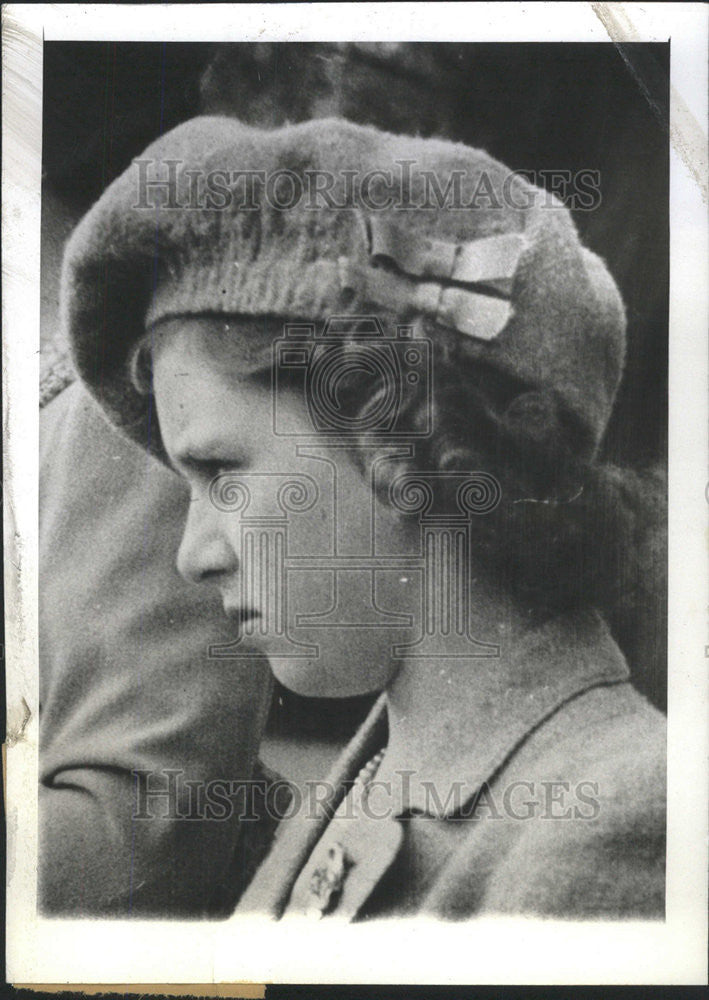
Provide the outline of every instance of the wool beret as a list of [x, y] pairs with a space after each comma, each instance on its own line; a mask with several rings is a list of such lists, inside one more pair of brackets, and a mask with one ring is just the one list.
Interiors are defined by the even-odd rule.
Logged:
[[582, 246], [568, 210], [556, 199], [481, 151], [450, 141], [394, 135], [339, 119], [317, 120], [266, 131], [223, 116], [194, 118], [159, 138], [112, 183], [76, 228], [65, 249], [61, 293], [62, 319], [79, 375], [113, 422], [144, 446], [150, 446], [148, 403], [132, 385], [127, 363], [131, 349], [151, 323], [179, 315], [219, 314], [264, 315], [291, 320], [324, 321], [332, 315], [375, 313], [391, 336], [396, 325], [424, 315], [433, 336], [455, 338], [461, 357], [493, 367], [530, 389], [553, 393], [586, 451], [596, 450], [607, 423], [623, 369], [625, 316], [618, 289], [601, 259]]

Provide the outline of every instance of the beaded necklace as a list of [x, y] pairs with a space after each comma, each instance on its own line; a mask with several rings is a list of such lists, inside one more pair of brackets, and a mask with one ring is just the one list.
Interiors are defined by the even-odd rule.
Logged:
[[[309, 896], [308, 915], [320, 919], [332, 910], [339, 900], [347, 873], [352, 864], [341, 842], [335, 842], [328, 849], [325, 863], [314, 870], [309, 883]], [[351, 793], [356, 806], [362, 805], [368, 793], [368, 789], [381, 764], [386, 749], [382, 749], [361, 768], [354, 781]]]

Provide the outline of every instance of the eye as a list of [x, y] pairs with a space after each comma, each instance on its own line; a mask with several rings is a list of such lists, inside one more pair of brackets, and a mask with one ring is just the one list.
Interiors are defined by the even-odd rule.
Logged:
[[268, 365], [255, 370], [248, 375], [246, 380], [249, 384], [260, 387], [271, 388], [274, 380], [274, 373], [273, 364]]
[[199, 475], [204, 479], [211, 482], [219, 477], [230, 474], [234, 474], [238, 471], [238, 467], [236, 463], [231, 464], [221, 460], [211, 460], [200, 463]]
[[181, 457], [179, 461], [172, 464], [175, 471], [189, 482], [202, 486], [209, 486], [213, 480], [222, 475], [235, 472], [237, 468], [237, 463], [222, 459], [206, 459], [187, 455]]

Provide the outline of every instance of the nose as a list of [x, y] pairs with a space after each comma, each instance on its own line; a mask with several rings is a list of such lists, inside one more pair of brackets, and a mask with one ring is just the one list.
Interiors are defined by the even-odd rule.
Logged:
[[223, 522], [224, 514], [220, 514], [206, 498], [202, 499], [193, 496], [177, 557], [177, 569], [188, 583], [207, 583], [217, 584], [239, 568], [239, 560], [228, 536], [225, 532]]

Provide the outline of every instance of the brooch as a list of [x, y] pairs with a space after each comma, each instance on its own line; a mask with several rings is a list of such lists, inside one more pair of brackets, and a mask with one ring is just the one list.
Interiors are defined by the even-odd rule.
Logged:
[[309, 902], [308, 913], [319, 918], [330, 912], [339, 900], [347, 871], [351, 864], [341, 844], [337, 842], [328, 848], [326, 863], [318, 868], [312, 874], [309, 885]]

